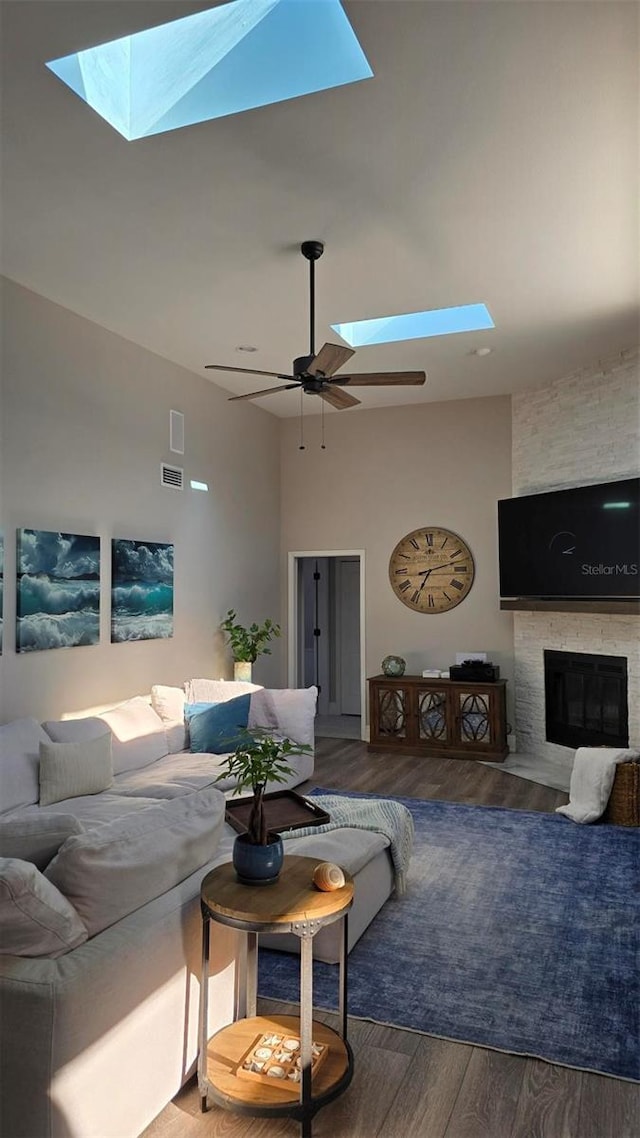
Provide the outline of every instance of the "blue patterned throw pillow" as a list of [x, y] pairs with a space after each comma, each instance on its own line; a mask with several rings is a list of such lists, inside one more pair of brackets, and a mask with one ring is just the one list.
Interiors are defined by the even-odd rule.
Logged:
[[245, 694], [224, 702], [207, 704], [203, 703], [189, 704], [185, 705], [185, 718], [188, 726], [190, 739], [190, 752], [195, 753], [227, 754], [234, 751], [243, 740], [237, 729], [247, 728], [249, 714], [250, 694]]

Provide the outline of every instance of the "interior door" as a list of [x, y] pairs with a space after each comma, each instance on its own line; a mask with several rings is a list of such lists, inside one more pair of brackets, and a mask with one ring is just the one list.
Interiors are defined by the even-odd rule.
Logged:
[[338, 682], [337, 687], [339, 714], [350, 715], [361, 715], [360, 638], [360, 564], [358, 558], [336, 558], [336, 590]]
[[363, 578], [364, 550], [289, 553], [289, 686], [307, 686], [317, 684], [319, 691], [317, 713], [322, 716], [362, 716], [366, 707], [366, 693], [363, 689], [364, 631], [361, 614], [364, 598]]

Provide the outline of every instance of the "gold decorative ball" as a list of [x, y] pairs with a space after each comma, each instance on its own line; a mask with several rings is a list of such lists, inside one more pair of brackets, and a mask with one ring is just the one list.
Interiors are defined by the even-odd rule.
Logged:
[[316, 866], [313, 875], [313, 882], [317, 888], [323, 891], [332, 891], [342, 888], [345, 884], [345, 877], [343, 871], [338, 865], [328, 862], [322, 862]]

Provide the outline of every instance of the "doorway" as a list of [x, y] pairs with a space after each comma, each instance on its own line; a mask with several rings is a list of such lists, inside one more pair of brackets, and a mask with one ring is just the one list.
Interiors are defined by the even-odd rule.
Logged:
[[319, 688], [316, 727], [317, 735], [362, 739], [363, 711], [365, 703], [364, 587], [364, 550], [326, 551], [295, 551], [289, 554], [288, 590], [289, 666], [289, 685], [303, 687], [315, 685]]

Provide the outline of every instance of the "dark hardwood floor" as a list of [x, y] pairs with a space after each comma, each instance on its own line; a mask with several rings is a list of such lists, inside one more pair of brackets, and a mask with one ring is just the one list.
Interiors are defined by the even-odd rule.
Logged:
[[[355, 1055], [355, 1076], [346, 1093], [317, 1114], [313, 1124], [313, 1138], [637, 1138], [640, 1134], [640, 1086], [602, 1076], [352, 1019], [349, 1036]], [[364, 743], [321, 738], [317, 741], [314, 779], [298, 788], [303, 792], [319, 786], [548, 812], [567, 800], [566, 794], [470, 761], [440, 760], [369, 753]], [[201, 1115], [197, 1087], [192, 1080], [144, 1133], [144, 1138], [298, 1138], [299, 1126], [291, 1120], [250, 1119], [214, 1108]], [[291, 1006], [263, 1000], [263, 1010], [295, 1011]], [[333, 1023], [329, 1013], [317, 1016]]]

